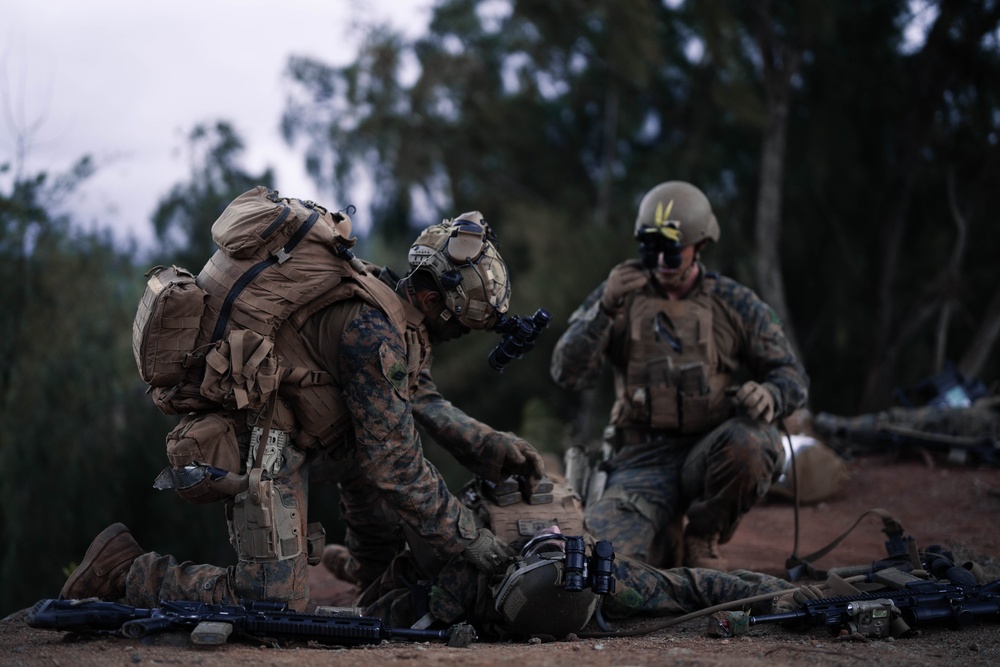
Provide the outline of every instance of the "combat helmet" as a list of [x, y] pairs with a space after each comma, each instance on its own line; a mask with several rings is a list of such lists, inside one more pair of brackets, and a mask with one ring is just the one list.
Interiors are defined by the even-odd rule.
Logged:
[[[647, 192], [640, 203], [635, 224], [635, 236], [637, 240], [645, 233], [655, 230], [684, 247], [708, 240], [718, 242], [720, 235], [720, 229], [708, 198], [700, 189], [689, 183], [682, 181], [668, 181], [657, 185]], [[679, 238], [675, 231], [679, 230]]]
[[503, 618], [506, 626], [512, 635], [523, 638], [540, 635], [547, 635], [560, 639], [583, 628], [598, 609], [600, 596], [614, 592], [614, 579], [610, 569], [614, 556], [611, 542], [599, 541], [594, 545], [594, 554], [588, 559], [585, 554], [584, 538], [580, 537], [567, 537], [560, 534], [542, 534], [529, 541], [509, 567], [502, 581], [494, 587], [495, 608]]
[[462, 325], [474, 329], [492, 329], [509, 306], [510, 290], [508, 270], [496, 247], [496, 237], [479, 211], [465, 213], [451, 220], [445, 220], [424, 230], [409, 249], [408, 258], [411, 272], [424, 271], [430, 274], [444, 297], [447, 309], [443, 315], [447, 320], [453, 313]]

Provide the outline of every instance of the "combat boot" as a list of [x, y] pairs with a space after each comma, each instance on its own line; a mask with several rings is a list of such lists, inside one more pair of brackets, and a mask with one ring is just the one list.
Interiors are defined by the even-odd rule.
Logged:
[[710, 536], [691, 534], [686, 534], [684, 540], [685, 555], [684, 560], [685, 566], [693, 568], [706, 568], [724, 571], [728, 571], [728, 562], [720, 555], [718, 544], [720, 534], [716, 533]]
[[68, 599], [81, 599], [95, 597], [105, 600], [117, 600], [124, 597], [126, 576], [134, 560], [144, 552], [123, 523], [115, 523], [102, 531], [92, 542], [79, 565], [69, 577], [60, 592], [60, 597]]

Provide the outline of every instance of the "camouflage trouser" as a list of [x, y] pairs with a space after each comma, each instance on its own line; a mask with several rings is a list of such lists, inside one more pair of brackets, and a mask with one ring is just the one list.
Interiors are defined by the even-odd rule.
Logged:
[[[603, 601], [603, 612], [607, 618], [624, 618], [636, 615], [657, 616], [688, 613], [726, 602], [742, 599], [765, 593], [774, 593], [794, 588], [794, 584], [766, 574], [742, 570], [727, 572], [697, 568], [658, 569], [636, 560], [623, 556], [616, 556], [614, 571], [617, 582], [615, 592]], [[771, 603], [765, 602], [756, 607], [762, 611], [770, 611]]]
[[[424, 579], [407, 551], [396, 559], [378, 583], [365, 591], [360, 601], [366, 615], [378, 617], [394, 627], [409, 627], [428, 612], [436, 620], [449, 625], [464, 619], [474, 625], [482, 638], [505, 639], [506, 633], [501, 615], [496, 610], [492, 585], [498, 584], [498, 578], [484, 574], [469, 563], [460, 559], [453, 560], [433, 579]], [[668, 570], [658, 569], [625, 556], [616, 556], [614, 564], [615, 592], [605, 597], [602, 603], [603, 613], [607, 619], [621, 619], [639, 615], [653, 617], [692, 612], [718, 604], [794, 588], [793, 584], [769, 575], [741, 570], [729, 573], [706, 569], [677, 568]], [[772, 604], [768, 601], [754, 605], [758, 611], [770, 611]]]
[[884, 412], [867, 414], [849, 418], [836, 418], [835, 423], [841, 428], [851, 431], [868, 431], [877, 432], [881, 427], [898, 426], [929, 434], [940, 434], [954, 436], [1000, 440], [1000, 411], [991, 403], [984, 402], [984, 406], [976, 405], [962, 408], [931, 406], [916, 408], [892, 408]]
[[350, 575], [357, 579], [362, 590], [377, 580], [388, 567], [394, 557], [405, 545], [400, 518], [382, 498], [379, 492], [362, 473], [360, 468], [343, 459], [331, 459], [321, 453], [309, 465], [311, 483], [322, 484], [337, 483], [340, 497], [340, 514], [346, 526], [344, 544], [348, 547], [351, 558], [347, 568]]
[[226, 514], [232, 543], [238, 554], [238, 564], [226, 568], [178, 561], [172, 556], [149, 552], [134, 560], [126, 579], [126, 600], [129, 605], [154, 608], [162, 600], [195, 600], [212, 603], [236, 604], [243, 598], [287, 602], [292, 610], [304, 611], [309, 599], [307, 506], [308, 470], [305, 464], [305, 455], [291, 447], [284, 449], [284, 461], [272, 481], [276, 500], [282, 508], [297, 519], [297, 525], [290, 525], [286, 534], [279, 533], [278, 538], [287, 553], [300, 552], [291, 558], [267, 558], [242, 554], [237, 546], [236, 533], [239, 529], [234, 520], [233, 500], [226, 501]]
[[662, 567], [674, 566], [680, 522], [686, 513], [688, 521], [687, 533], [702, 536], [719, 534], [721, 543], [731, 538], [741, 518], [768, 490], [781, 471], [784, 463], [784, 453], [778, 430], [761, 422], [744, 418], [734, 418], [725, 422], [693, 445], [687, 446], [663, 442], [626, 446], [619, 450], [609, 462], [610, 472], [604, 494], [598, 502], [585, 508], [586, 531], [595, 536], [612, 542], [617, 553]]

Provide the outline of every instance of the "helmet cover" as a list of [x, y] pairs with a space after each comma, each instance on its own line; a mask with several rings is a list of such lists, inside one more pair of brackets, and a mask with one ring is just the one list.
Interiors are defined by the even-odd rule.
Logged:
[[499, 316], [508, 310], [510, 295], [509, 275], [506, 265], [497, 250], [495, 236], [479, 212], [467, 212], [455, 218], [427, 228], [417, 238], [409, 250], [408, 257], [411, 273], [422, 270], [430, 274], [444, 298], [447, 309], [443, 316], [447, 318], [454, 315], [462, 325], [474, 329], [492, 329], [496, 324]]
[[681, 181], [668, 181], [653, 187], [641, 200], [635, 224], [635, 236], [637, 240], [645, 233], [650, 233], [654, 230], [658, 231], [671, 242], [677, 243], [682, 247], [699, 243], [706, 240], [717, 242], [720, 236], [720, 229], [708, 199], [700, 189], [689, 183]]
[[568, 590], [564, 584], [564, 570], [566, 553], [549, 542], [542, 542], [537, 550], [526, 548], [527, 554], [515, 560], [509, 567], [503, 580], [495, 589], [495, 608], [503, 617], [512, 634], [522, 637], [545, 634], [561, 639], [571, 633], [580, 631], [587, 623], [596, 609], [599, 598], [590, 588], [577, 591]]

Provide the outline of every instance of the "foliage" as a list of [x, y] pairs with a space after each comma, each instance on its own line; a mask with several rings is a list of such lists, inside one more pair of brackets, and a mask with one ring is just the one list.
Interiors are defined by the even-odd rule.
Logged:
[[153, 496], [150, 483], [163, 464], [162, 439], [167, 423], [155, 413], [140, 381], [131, 354], [131, 322], [143, 281], [131, 261], [132, 252], [115, 249], [109, 234], [76, 232], [68, 217], [52, 214], [90, 171], [85, 159], [68, 175], [52, 179], [46, 173], [15, 179], [9, 192], [0, 192], [0, 301], [5, 305], [0, 343], [5, 361], [0, 378], [0, 545], [0, 607], [8, 612], [57, 593], [70, 560], [79, 557], [98, 530], [119, 519], [133, 527], [140, 539], [179, 524], [187, 516]]
[[[468, 209], [480, 209], [497, 229], [514, 281], [514, 309], [529, 312], [541, 304], [557, 314], [552, 327], [523, 366], [497, 378], [477, 360], [490, 348], [475, 335], [436, 355], [436, 376], [445, 393], [460, 390], [466, 408], [505, 427], [524, 428], [528, 403], [569, 423], [593, 408], [595, 398], [554, 391], [546, 372], [546, 356], [569, 313], [615, 262], [635, 252], [628, 238], [637, 199], [656, 182], [678, 177], [696, 183], [710, 195], [723, 227], [723, 240], [704, 257], [715, 268], [781, 301], [813, 380], [812, 409], [848, 412], [887, 405], [894, 385], [909, 385], [935, 371], [945, 358], [959, 359], [968, 345], [992, 345], [987, 308], [1000, 274], [987, 249], [989, 208], [995, 206], [998, 100], [998, 2], [800, 2], [777, 0], [759, 3], [564, 2], [558, 3], [446, 0], [435, 3], [428, 35], [409, 42], [381, 26], [369, 31], [360, 58], [342, 69], [297, 56], [287, 70], [297, 89], [282, 120], [287, 138], [307, 145], [311, 173], [319, 185], [345, 191], [365, 171], [375, 182], [374, 231], [379, 246], [395, 247], [400, 258], [416, 227]], [[910, 44], [904, 34], [916, 17], [928, 23], [927, 39]], [[965, 369], [988, 378], [998, 376], [996, 360]], [[766, 285], [777, 262], [783, 281]], [[761, 208], [764, 195], [777, 198], [778, 205]], [[603, 419], [584, 416], [597, 430]]]
[[217, 121], [213, 124], [199, 124], [188, 134], [188, 147], [191, 157], [191, 172], [189, 181], [174, 185], [166, 196], [161, 199], [153, 216], [154, 230], [160, 246], [157, 253], [166, 261], [195, 271], [204, 265], [216, 248], [211, 236], [211, 225], [233, 199], [258, 185], [273, 187], [273, 174], [269, 168], [259, 175], [252, 174], [244, 170], [238, 162], [245, 144], [229, 122]]
[[[436, 352], [435, 378], [443, 393], [472, 415], [557, 453], [569, 438], [595, 438], [606, 420], [611, 382], [581, 396], [555, 388], [547, 372], [551, 350], [572, 311], [616, 263], [636, 252], [630, 233], [638, 200], [655, 183], [677, 177], [696, 183], [710, 195], [722, 226], [722, 241], [704, 255], [707, 265], [764, 292], [777, 267], [788, 315], [812, 379], [811, 408], [844, 413], [889, 404], [893, 385], [911, 385], [951, 358], [987, 381], [1000, 377], [1000, 361], [992, 351], [1000, 318], [1000, 276], [989, 214], [1000, 206], [1000, 3], [942, 0], [713, 2], [438, 0], [427, 34], [410, 41], [379, 25], [368, 30], [358, 59], [342, 68], [301, 56], [287, 63], [294, 90], [281, 122], [288, 142], [302, 145], [309, 174], [343, 204], [368, 181], [374, 188], [371, 234], [358, 242], [359, 255], [401, 269], [416, 229], [468, 210], [481, 210], [497, 232], [514, 281], [510, 314], [527, 315], [544, 306], [554, 318], [531, 352], [498, 375], [485, 361], [498, 336], [477, 332]], [[144, 281], [131, 249], [117, 249], [106, 234], [77, 232], [70, 217], [55, 214], [94, 165], [85, 158], [64, 176], [16, 174], [0, 195], [0, 352], [0, 605], [8, 612], [57, 592], [71, 559], [79, 558], [95, 533], [112, 521], [125, 521], [145, 546], [202, 562], [231, 562], [220, 508], [191, 506], [149, 487], [164, 463], [162, 441], [171, 424], [148, 401], [131, 357], [131, 322]], [[223, 121], [196, 127], [189, 136], [191, 180], [172, 186], [154, 213], [158, 261], [199, 269], [213, 250], [210, 225], [229, 201], [256, 184], [272, 185], [272, 173], [251, 174], [240, 164], [244, 141]], [[309, 497], [332, 538], [338, 537], [335, 491], [317, 488]], [[908, 41], [914, 7], [928, 26], [924, 40]], [[442, 465], [453, 485], [468, 473]]]

